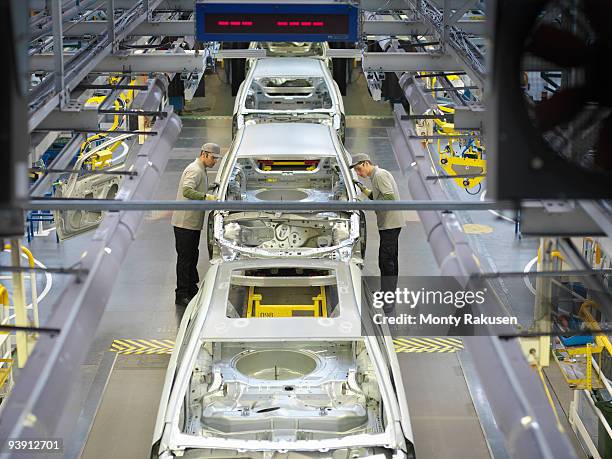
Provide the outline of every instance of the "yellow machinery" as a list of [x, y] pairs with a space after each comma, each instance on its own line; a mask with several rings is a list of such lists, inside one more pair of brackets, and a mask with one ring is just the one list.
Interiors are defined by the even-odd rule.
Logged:
[[[107, 149], [102, 150], [98, 152], [85, 162], [90, 165], [91, 170], [98, 170], [110, 166], [112, 158], [114, 152], [122, 142], [116, 142]], [[120, 125], [124, 116], [120, 115], [115, 115], [113, 119], [113, 123], [107, 132], [96, 134], [86, 139], [81, 145], [80, 152], [81, 156], [86, 153], [89, 147], [99, 140], [107, 136], [111, 132], [116, 130]], [[118, 98], [114, 102], [114, 107], [118, 110], [129, 107], [134, 97], [134, 90], [128, 90], [120, 93]], [[91, 106], [99, 106], [107, 97], [106, 95], [92, 97], [87, 100], [86, 105]], [[117, 84], [122, 78], [113, 76], [108, 79], [109, 84]], [[131, 80], [129, 84], [133, 85], [136, 80]]]
[[263, 298], [262, 293], [256, 293], [254, 286], [250, 286], [248, 290], [247, 318], [255, 317], [260, 318], [295, 317], [303, 316], [306, 317], [327, 317], [327, 301], [325, 291], [325, 287], [319, 286], [319, 292], [316, 296], [312, 297], [313, 304], [262, 304]]
[[[445, 146], [442, 148], [442, 139], [438, 139], [438, 149], [440, 160], [440, 165], [449, 176], [460, 176], [453, 180], [460, 186], [467, 189], [479, 185], [486, 175], [486, 160], [483, 158], [484, 148], [477, 137], [469, 138], [462, 137], [455, 139], [449, 138]], [[440, 133], [451, 136], [459, 134], [459, 132], [454, 130], [454, 124], [443, 121], [439, 119], [435, 119], [436, 128]], [[446, 106], [440, 105], [438, 108], [444, 113], [453, 114], [455, 110]]]
[[[593, 364], [592, 359], [593, 355], [599, 355], [599, 361], [598, 365], [601, 369], [601, 359], [604, 348], [612, 357], [612, 345], [606, 335], [602, 334], [594, 334], [594, 343], [588, 343], [583, 346], [564, 346], [559, 342], [557, 346], [553, 349], [553, 354], [567, 382], [572, 388], [589, 390], [596, 389], [605, 387], [597, 372], [593, 372]], [[584, 321], [585, 326], [590, 330], [595, 331], [601, 330], [597, 322], [593, 317], [589, 309], [597, 306], [595, 302], [591, 300], [587, 300], [580, 306], [579, 315]]]
[[[483, 156], [485, 149], [477, 137], [457, 137], [464, 132], [455, 131], [454, 123], [445, 120], [443, 115], [454, 115], [455, 109], [444, 104], [440, 104], [426, 114], [440, 115], [440, 118], [434, 118], [433, 123], [428, 119], [416, 123], [417, 134], [424, 135], [442, 134], [450, 138], [437, 140], [440, 166], [449, 177], [458, 176], [452, 180], [466, 190], [480, 185], [487, 172], [486, 161]], [[428, 77], [426, 73], [419, 73], [425, 79], [427, 87], [433, 91], [435, 98], [438, 92], [444, 92], [446, 88], [437, 86], [438, 77]], [[456, 87], [461, 87], [465, 84], [458, 75], [449, 75], [445, 77]]]

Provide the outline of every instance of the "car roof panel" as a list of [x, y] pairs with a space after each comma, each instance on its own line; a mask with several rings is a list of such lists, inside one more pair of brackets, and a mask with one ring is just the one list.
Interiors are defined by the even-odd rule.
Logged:
[[322, 68], [320, 59], [307, 58], [303, 57], [296, 58], [288, 57], [275, 57], [271, 58], [262, 58], [257, 60], [253, 75], [254, 78], [269, 77], [297, 76], [306, 77], [322, 77], [324, 73]]
[[238, 151], [238, 157], [255, 157], [262, 158], [266, 156], [315, 158], [322, 157], [334, 157], [338, 154], [331, 136], [331, 127], [315, 123], [260, 123], [245, 126], [243, 134]]

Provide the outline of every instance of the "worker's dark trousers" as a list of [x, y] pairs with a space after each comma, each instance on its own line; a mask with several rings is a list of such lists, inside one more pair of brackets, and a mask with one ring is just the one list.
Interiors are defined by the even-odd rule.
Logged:
[[174, 230], [177, 256], [176, 271], [177, 278], [176, 301], [185, 298], [191, 299], [197, 293], [198, 289], [197, 284], [199, 281], [197, 266], [199, 255], [198, 249], [201, 231], [181, 228], [173, 226]]
[[398, 265], [398, 239], [402, 228], [393, 228], [395, 229], [379, 230], [380, 239], [379, 252], [379, 267], [381, 275], [381, 291], [395, 291], [397, 287], [399, 266]]

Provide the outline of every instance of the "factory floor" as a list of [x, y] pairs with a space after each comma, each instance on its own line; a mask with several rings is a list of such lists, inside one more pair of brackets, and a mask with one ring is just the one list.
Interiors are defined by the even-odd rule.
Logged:
[[[130, 247], [116, 283], [108, 286], [113, 292], [67, 409], [81, 414], [71, 439], [65, 439], [65, 458], [149, 458], [153, 429], [170, 350], [178, 328], [180, 313], [174, 305], [175, 265], [174, 241], [169, 212], [160, 211], [147, 214], [136, 240]], [[468, 353], [459, 347], [456, 352], [398, 353], [411, 416], [417, 457], [465, 459], [507, 457]], [[189, 103], [183, 113], [183, 130], [174, 148], [154, 197], [158, 199], [174, 199], [181, 172], [196, 155], [203, 142], [217, 142], [226, 151], [231, 141], [231, 100], [226, 86], [213, 74], [207, 77], [207, 97]], [[389, 104], [371, 102], [362, 78], [351, 85], [346, 100], [347, 117], [346, 146], [351, 153], [368, 152], [376, 163], [392, 172], [398, 182], [402, 198], [410, 199], [405, 179], [401, 174], [390, 139], [394, 123]], [[520, 271], [536, 255], [538, 241], [534, 239], [517, 239], [512, 222], [487, 212], [466, 212], [461, 214], [462, 223], [472, 225], [471, 243], [488, 271]], [[411, 211], [409, 221], [400, 236], [400, 276], [436, 276], [439, 271], [417, 214]], [[52, 231], [48, 236], [37, 236], [29, 245], [35, 256], [49, 266], [66, 266], [74, 262], [87, 244], [91, 234], [82, 235], [57, 245]], [[498, 288], [508, 307], [528, 327], [533, 306], [533, 296], [522, 280], [499, 278]], [[364, 271], [365, 275], [378, 275], [377, 258], [378, 236], [373, 213], [368, 212], [368, 245]], [[119, 355], [111, 350], [115, 340], [132, 340], [131, 345], [153, 350], [154, 355]], [[41, 310], [52, 303], [62, 284], [61, 277], [53, 276], [53, 286], [40, 306]], [[201, 237], [199, 270], [201, 279], [208, 266], [205, 240]], [[459, 199], [478, 199], [458, 187], [450, 191]]]

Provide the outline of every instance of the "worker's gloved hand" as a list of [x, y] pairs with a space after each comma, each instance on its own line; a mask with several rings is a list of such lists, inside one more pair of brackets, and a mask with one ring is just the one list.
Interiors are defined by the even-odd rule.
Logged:
[[353, 182], [361, 191], [364, 194], [368, 197], [371, 197], [372, 191], [369, 189], [359, 181], [357, 180], [353, 180]]
[[212, 184], [208, 186], [208, 190], [210, 191], [214, 191], [215, 190], [219, 187], [219, 183], [215, 182], [212, 183]]
[[209, 200], [214, 201], [218, 200], [218, 199], [217, 195], [211, 194], [206, 194], [205, 196], [205, 200]]

